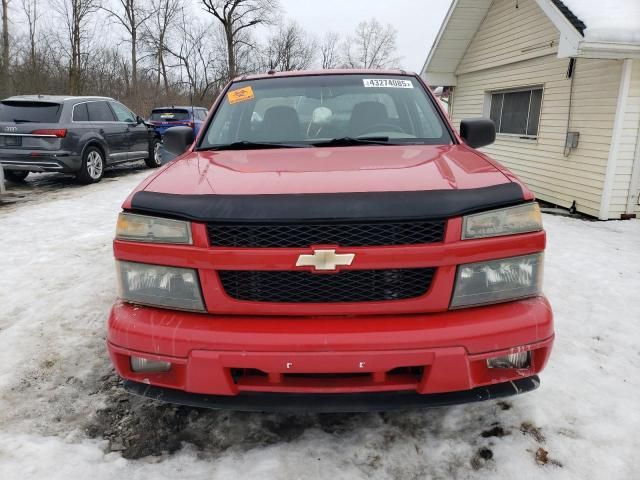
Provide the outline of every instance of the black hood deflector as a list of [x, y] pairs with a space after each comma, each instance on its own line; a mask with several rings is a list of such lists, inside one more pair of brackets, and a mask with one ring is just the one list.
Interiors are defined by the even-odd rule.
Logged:
[[219, 195], [214, 194], [196, 195], [186, 195], [139, 191], [132, 197], [131, 210], [138, 213], [151, 214], [202, 222], [281, 222], [361, 220], [383, 220], [440, 219], [458, 216], [494, 208], [510, 206], [524, 201], [522, 189], [518, 183], [510, 183], [473, 189], [394, 192], [365, 192], [343, 193], [297, 194]]

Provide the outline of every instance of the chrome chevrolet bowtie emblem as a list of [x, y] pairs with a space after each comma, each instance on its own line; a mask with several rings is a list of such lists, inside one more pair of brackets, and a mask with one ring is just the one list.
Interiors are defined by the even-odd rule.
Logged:
[[351, 265], [355, 257], [355, 254], [336, 254], [336, 250], [315, 250], [312, 255], [308, 255], [304, 254], [299, 256], [295, 266], [301, 267], [306, 266], [313, 266], [317, 270], [321, 270], [325, 271], [330, 270], [336, 270], [336, 266], [347, 266]]

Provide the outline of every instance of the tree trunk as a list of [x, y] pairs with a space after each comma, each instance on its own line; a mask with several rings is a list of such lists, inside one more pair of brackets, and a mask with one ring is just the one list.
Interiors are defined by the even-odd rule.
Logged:
[[81, 40], [80, 33], [80, 21], [78, 12], [73, 12], [74, 16], [72, 38], [72, 54], [70, 74], [70, 91], [71, 95], [80, 95], [80, 75], [81, 61], [80, 44]]
[[8, 15], [8, 0], [2, 0], [2, 23], [3, 27], [2, 48], [2, 70], [0, 74], [0, 80], [2, 83], [0, 90], [3, 96], [9, 93], [9, 48]]
[[34, 3], [32, 12], [33, 16], [33, 20], [30, 19], [29, 31], [30, 41], [30, 59], [31, 71], [34, 76], [36, 72], [36, 41], [37, 15], [37, 3]]
[[165, 96], [169, 94], [169, 87], [168, 76], [163, 54], [161, 54], [160, 59], [160, 63], [163, 81], [164, 83]]
[[132, 70], [132, 79], [131, 83], [132, 87], [132, 94], [135, 96], [137, 93], [137, 49], [136, 45], [137, 41], [137, 33], [135, 29], [132, 32], [131, 54]]
[[236, 68], [236, 62], [234, 44], [233, 31], [232, 33], [233, 26], [229, 23], [224, 26], [226, 38], [228, 59], [229, 74], [229, 80], [231, 80], [237, 76]]

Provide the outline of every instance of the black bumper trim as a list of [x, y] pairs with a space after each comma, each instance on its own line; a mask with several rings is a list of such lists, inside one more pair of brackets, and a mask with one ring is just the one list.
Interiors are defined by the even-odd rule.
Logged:
[[431, 394], [419, 394], [415, 392], [396, 392], [336, 394], [259, 393], [247, 392], [234, 396], [196, 394], [129, 381], [124, 381], [124, 388], [130, 393], [169, 403], [202, 408], [257, 412], [318, 413], [347, 413], [396, 410], [404, 410], [444, 406], [482, 401], [510, 396], [534, 390], [540, 385], [538, 375], [512, 381], [464, 391]]
[[163, 215], [201, 222], [289, 222], [329, 220], [334, 221], [356, 219], [360, 221], [427, 219], [440, 219], [463, 215], [479, 211], [515, 205], [524, 201], [523, 192], [519, 184], [510, 182], [493, 186], [471, 189], [465, 189], [395, 192], [365, 192], [320, 194], [226, 195], [209, 194], [205, 195], [185, 195], [140, 191], [134, 194], [131, 201], [131, 208], [134, 212]]

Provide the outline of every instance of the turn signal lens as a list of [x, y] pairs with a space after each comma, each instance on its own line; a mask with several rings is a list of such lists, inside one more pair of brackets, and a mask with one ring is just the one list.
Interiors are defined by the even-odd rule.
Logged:
[[156, 243], [187, 244], [192, 244], [191, 227], [190, 222], [128, 213], [124, 212], [119, 215], [117, 224], [116, 235], [116, 239], [123, 240]]
[[463, 219], [463, 226], [462, 239], [471, 239], [491, 237], [533, 232], [542, 230], [542, 221], [541, 212], [538, 203], [534, 202], [530, 202], [522, 205], [465, 216]]

